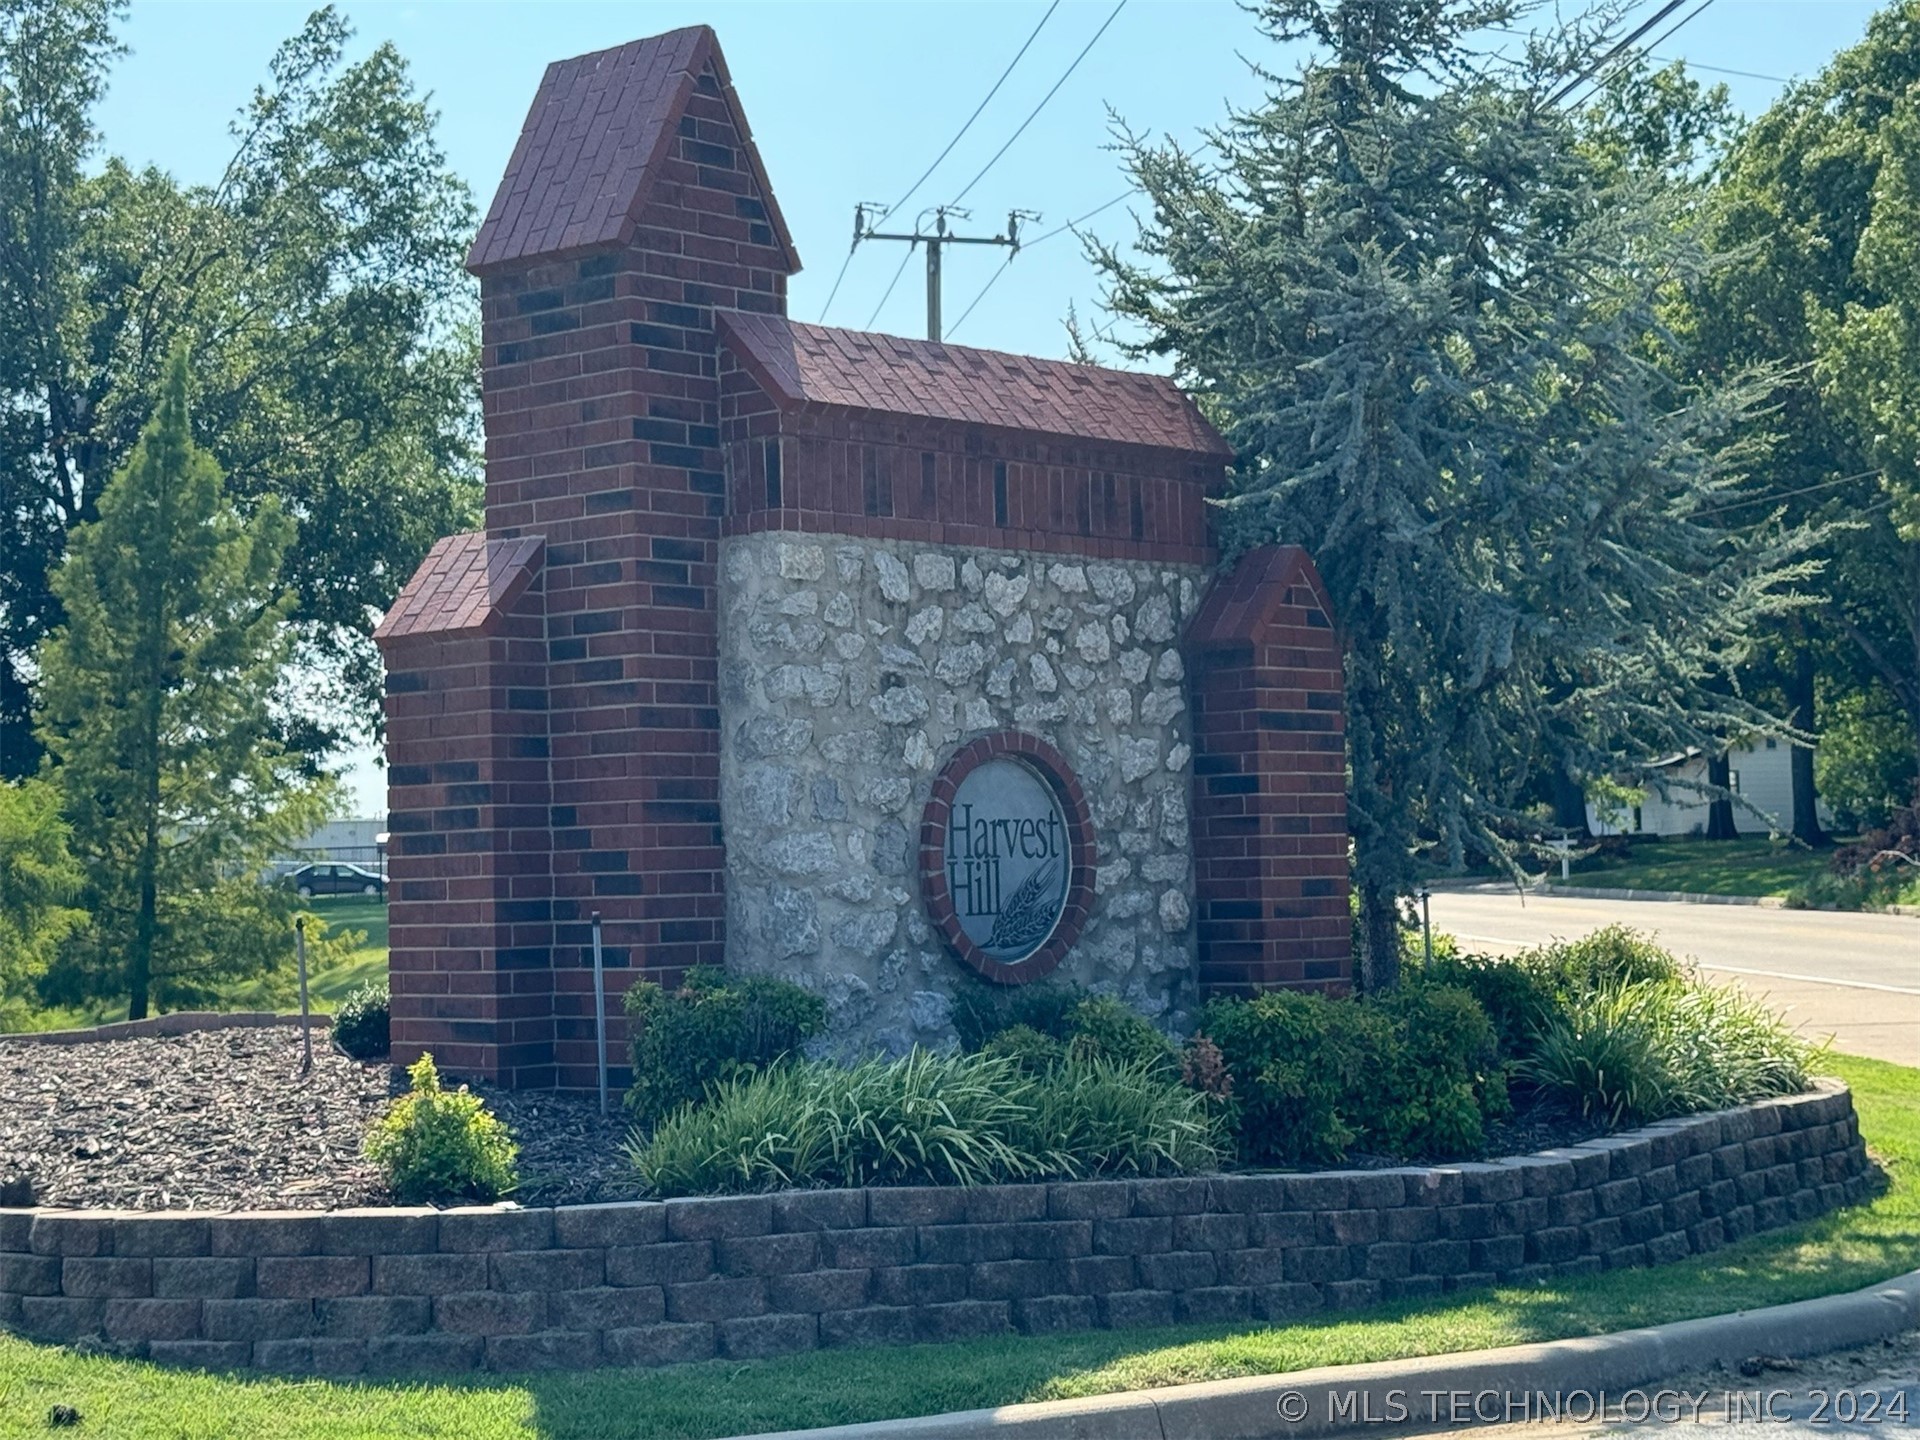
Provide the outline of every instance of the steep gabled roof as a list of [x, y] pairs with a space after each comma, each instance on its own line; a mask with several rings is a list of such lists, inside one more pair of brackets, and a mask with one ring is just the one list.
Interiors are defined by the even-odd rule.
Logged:
[[466, 260], [475, 274], [509, 263], [560, 257], [626, 241], [634, 218], [673, 137], [703, 69], [711, 62], [790, 273], [801, 265], [766, 176], [712, 29], [702, 24], [551, 64], [547, 68], [502, 181]]
[[482, 532], [466, 532], [439, 539], [375, 629], [377, 643], [417, 636], [444, 638], [492, 633], [514, 600], [527, 588], [538, 569], [545, 540], [538, 536], [491, 540]]
[[907, 415], [1121, 444], [1144, 446], [1228, 459], [1232, 450], [1182, 391], [1165, 377], [808, 324], [766, 314], [729, 311], [719, 315], [722, 334], [746, 368], [783, 409], [812, 404]]

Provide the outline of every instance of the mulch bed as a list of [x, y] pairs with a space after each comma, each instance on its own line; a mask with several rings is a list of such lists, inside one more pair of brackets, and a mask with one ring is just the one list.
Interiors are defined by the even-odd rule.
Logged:
[[[40, 1205], [150, 1210], [321, 1209], [391, 1203], [378, 1176], [359, 1151], [366, 1127], [406, 1081], [383, 1064], [361, 1065], [316, 1036], [313, 1072], [301, 1075], [298, 1027], [275, 1026], [59, 1046], [0, 1043], [0, 1182], [26, 1176]], [[602, 1119], [594, 1102], [552, 1093], [519, 1092], [472, 1086], [510, 1127], [520, 1146], [521, 1188], [513, 1198], [524, 1204], [565, 1204], [640, 1198], [623, 1150], [628, 1128], [618, 1112]], [[1523, 1102], [1512, 1118], [1489, 1127], [1490, 1154], [1521, 1154], [1588, 1139], [1604, 1128], [1557, 1110]], [[1397, 1166], [1405, 1161], [1355, 1154], [1342, 1168]]]
[[[40, 1205], [137, 1209], [318, 1209], [391, 1203], [378, 1176], [359, 1153], [364, 1129], [406, 1082], [383, 1065], [361, 1065], [316, 1036], [313, 1072], [302, 1076], [298, 1027], [215, 1031], [67, 1046], [0, 1044], [0, 1179], [28, 1176]], [[628, 1128], [618, 1114], [602, 1119], [595, 1104], [553, 1094], [519, 1093], [475, 1086], [520, 1142], [523, 1204], [573, 1203], [638, 1197], [621, 1148]]]

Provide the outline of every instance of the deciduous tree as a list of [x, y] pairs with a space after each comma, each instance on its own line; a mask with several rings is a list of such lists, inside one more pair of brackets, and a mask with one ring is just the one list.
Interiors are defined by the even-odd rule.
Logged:
[[268, 78], [233, 125], [234, 152], [216, 183], [198, 186], [100, 154], [93, 115], [116, 54], [114, 0], [0, 0], [0, 774], [29, 774], [37, 764], [29, 726], [35, 645], [62, 617], [49, 581], [74, 527], [94, 519], [105, 482], [124, 464], [155, 405], [169, 352], [184, 341], [195, 355], [198, 441], [216, 457], [243, 512], [274, 498], [295, 528], [285, 561], [306, 688], [279, 716], [280, 730], [316, 757], [378, 718], [379, 665], [369, 639], [371, 613], [388, 603], [435, 538], [466, 523], [475, 502], [476, 365], [471, 285], [460, 267], [473, 209], [433, 138], [434, 117], [390, 44], [350, 61], [348, 26], [324, 7], [275, 55]]

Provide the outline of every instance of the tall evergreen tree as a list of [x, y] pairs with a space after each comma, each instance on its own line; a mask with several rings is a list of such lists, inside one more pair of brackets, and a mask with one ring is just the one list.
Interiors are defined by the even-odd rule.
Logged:
[[76, 529], [52, 583], [67, 619], [38, 651], [42, 680], [39, 728], [85, 873], [86, 930], [69, 942], [43, 988], [51, 999], [70, 1002], [117, 995], [126, 997], [129, 1018], [205, 996], [220, 982], [268, 972], [285, 957], [292, 900], [285, 890], [262, 883], [269, 863], [323, 820], [330, 788], [274, 739], [273, 702], [287, 658], [293, 597], [280, 580], [280, 564], [293, 527], [271, 500], [243, 520], [225, 494], [217, 465], [191, 438], [186, 354], [178, 350], [168, 364], [158, 408], [125, 466], [103, 490], [97, 520]]
[[1510, 854], [1517, 803], [1543, 754], [1590, 775], [1680, 747], [1721, 748], [1730, 732], [1780, 727], [1723, 683], [1755, 620], [1792, 605], [1801, 535], [1728, 532], [1716, 513], [1759, 449], [1727, 436], [1765, 405], [1772, 377], [1746, 374], [1709, 387], [1681, 384], [1661, 306], [1704, 265], [1676, 187], [1654, 167], [1619, 164], [1582, 145], [1578, 124], [1550, 99], [1592, 56], [1581, 35], [1533, 43], [1520, 61], [1491, 57], [1470, 36], [1516, 19], [1509, 0], [1267, 0], [1258, 11], [1270, 37], [1312, 47], [1300, 72], [1212, 135], [1210, 155], [1124, 136], [1132, 170], [1152, 203], [1133, 255], [1100, 247], [1112, 307], [1145, 329], [1138, 352], [1169, 357], [1238, 449], [1238, 470], [1224, 516], [1231, 549], [1274, 539], [1304, 544], [1322, 568], [1346, 647], [1350, 801], [1367, 988], [1393, 984], [1398, 959], [1398, 900], [1414, 885], [1421, 850], [1447, 863]]
[[23, 782], [0, 782], [0, 1029], [10, 1008], [23, 1005], [32, 985], [46, 972], [58, 945], [83, 918], [70, 904], [81, 888], [81, 874], [68, 848], [68, 832], [54, 788], [36, 779]]

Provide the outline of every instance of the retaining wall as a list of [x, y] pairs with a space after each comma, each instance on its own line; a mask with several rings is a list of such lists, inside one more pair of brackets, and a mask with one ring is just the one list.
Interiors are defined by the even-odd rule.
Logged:
[[46, 1340], [96, 1342], [161, 1361], [220, 1368], [371, 1373], [637, 1365], [990, 1335], [1205, 1321], [1273, 1320], [1389, 1299], [1671, 1261], [1864, 1199], [1875, 1183], [1847, 1090], [1830, 1080], [1815, 1091], [1500, 1162], [1386, 1170], [984, 1187], [821, 1191], [531, 1210], [504, 1207], [189, 1215], [40, 1209], [0, 1211], [0, 1324]]

